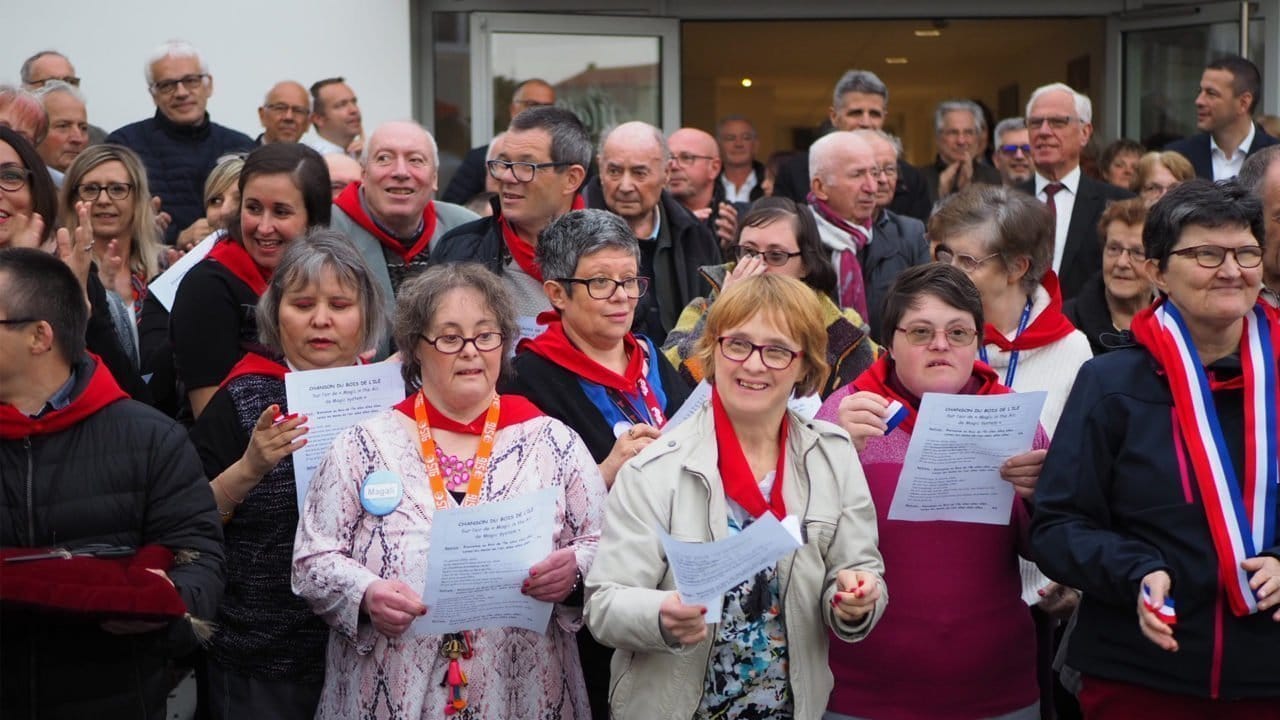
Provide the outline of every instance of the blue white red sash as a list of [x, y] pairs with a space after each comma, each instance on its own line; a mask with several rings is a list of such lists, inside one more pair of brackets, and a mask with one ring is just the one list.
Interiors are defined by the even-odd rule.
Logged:
[[1243, 372], [1245, 428], [1245, 459], [1242, 477], [1238, 477], [1225, 442], [1209, 382], [1190, 334], [1177, 308], [1166, 300], [1153, 310], [1172, 352], [1156, 354], [1169, 378], [1176, 415], [1185, 431], [1184, 435], [1219, 561], [1222, 580], [1233, 612], [1239, 617], [1257, 612], [1256, 598], [1249, 585], [1249, 574], [1241, 568], [1241, 562], [1276, 544], [1276, 497], [1280, 474], [1277, 453], [1280, 437], [1277, 432], [1277, 374], [1273, 327], [1265, 309], [1257, 304], [1245, 315], [1240, 352]]

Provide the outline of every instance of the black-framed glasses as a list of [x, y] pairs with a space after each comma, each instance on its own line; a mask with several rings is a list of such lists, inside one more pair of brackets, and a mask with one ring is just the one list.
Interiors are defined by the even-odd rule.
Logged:
[[17, 318], [15, 319], [0, 319], [0, 326], [28, 324], [34, 322], [38, 322], [39, 318]]
[[1032, 149], [1029, 144], [1005, 144], [999, 146], [999, 150], [1003, 155], [1014, 156], [1020, 151], [1025, 155], [1030, 155]]
[[952, 347], [966, 347], [972, 344], [977, 336], [977, 331], [971, 328], [963, 327], [936, 328], [928, 325], [921, 325], [908, 328], [896, 327], [895, 329], [905, 335], [909, 344], [916, 346], [925, 346], [931, 343], [940, 331], [943, 335], [948, 344]]
[[419, 335], [421, 339], [431, 345], [440, 353], [450, 355], [460, 353], [469, 342], [480, 352], [493, 352], [502, 346], [505, 337], [503, 333], [494, 331], [480, 333], [472, 337], [467, 337], [455, 334], [440, 335], [433, 339], [428, 337], [424, 334]]
[[0, 189], [10, 192], [19, 192], [27, 185], [29, 178], [33, 175], [30, 170], [19, 166], [15, 164], [11, 164], [0, 167]]
[[1250, 245], [1233, 248], [1207, 244], [1170, 252], [1170, 254], [1194, 259], [1200, 267], [1208, 269], [1216, 269], [1224, 263], [1228, 253], [1232, 254], [1238, 267], [1249, 269], [1258, 267], [1262, 263], [1263, 249], [1260, 245]]
[[1027, 130], [1036, 130], [1046, 123], [1051, 129], [1058, 130], [1066, 129], [1075, 118], [1071, 116], [1049, 116], [1045, 117], [1027, 117], [1026, 122]]
[[681, 167], [690, 167], [699, 160], [705, 160], [710, 161], [716, 159], [714, 156], [701, 155], [685, 152], [672, 155], [669, 160], [675, 163]]
[[975, 272], [983, 263], [999, 256], [998, 252], [979, 258], [963, 253], [956, 253], [941, 244], [935, 251], [935, 259], [939, 262], [957, 267], [967, 273]]
[[1118, 244], [1107, 243], [1104, 247], [1104, 253], [1106, 257], [1113, 259], [1118, 259], [1122, 254], [1127, 254], [1132, 262], [1143, 262], [1146, 258], [1146, 254], [1144, 248], [1128, 248]]
[[95, 202], [104, 191], [112, 200], [122, 200], [128, 198], [132, 191], [134, 186], [128, 183], [113, 182], [104, 184], [90, 183], [77, 185], [75, 189], [80, 199], [86, 202]]
[[761, 257], [768, 266], [780, 267], [787, 264], [791, 258], [800, 256], [802, 252], [789, 252], [778, 250], [761, 251], [757, 249], [740, 245], [733, 247], [733, 252], [737, 260], [741, 261], [749, 257]]
[[272, 113], [279, 115], [283, 115], [291, 111], [296, 115], [307, 116], [310, 112], [310, 108], [303, 106], [297, 106], [282, 102], [277, 102], [266, 105], [265, 109]]
[[619, 287], [621, 287], [629, 299], [638, 299], [646, 293], [649, 285], [649, 278], [641, 276], [634, 276], [617, 280], [608, 277], [600, 276], [589, 278], [556, 278], [557, 282], [568, 284], [584, 284], [591, 299], [606, 300], [613, 297]]
[[753, 353], [759, 353], [761, 360], [765, 367], [774, 370], [785, 370], [794, 362], [795, 358], [804, 352], [777, 345], [758, 345], [744, 339], [730, 336], [722, 336], [717, 339], [721, 354], [728, 360], [738, 363], [745, 363]]
[[546, 168], [555, 168], [564, 167], [574, 164], [569, 162], [547, 162], [543, 163], [521, 162], [516, 162], [500, 160], [488, 160], [486, 164], [489, 174], [497, 180], [504, 180], [508, 170], [517, 182], [525, 183], [532, 182], [538, 170]]
[[179, 84], [189, 91], [194, 91], [203, 85], [205, 81], [209, 76], [203, 73], [182, 76], [181, 78], [154, 82], [150, 87], [153, 93], [160, 95], [171, 95], [176, 91]]

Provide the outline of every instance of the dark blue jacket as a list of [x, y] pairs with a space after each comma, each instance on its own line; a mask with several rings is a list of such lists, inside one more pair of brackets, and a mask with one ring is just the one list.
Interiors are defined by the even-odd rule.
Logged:
[[209, 121], [207, 113], [204, 122], [197, 126], [176, 125], [157, 110], [154, 117], [127, 125], [112, 132], [105, 141], [128, 147], [139, 155], [146, 169], [151, 194], [162, 199], [161, 210], [170, 214], [172, 221], [165, 234], [165, 242], [173, 245], [179, 233], [205, 214], [203, 203], [203, 183], [222, 155], [233, 152], [247, 152], [253, 148], [255, 142], [247, 135]]
[[[1209, 133], [1199, 133], [1192, 136], [1166, 145], [1163, 149], [1180, 153], [1190, 161], [1198, 177], [1214, 181]], [[1280, 141], [1270, 135], [1259, 125], [1255, 125], [1255, 137], [1245, 157], [1266, 147], [1276, 144]]]

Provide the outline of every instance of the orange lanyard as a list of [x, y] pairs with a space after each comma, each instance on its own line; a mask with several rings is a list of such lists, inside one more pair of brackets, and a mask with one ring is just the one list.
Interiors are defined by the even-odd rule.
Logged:
[[[431, 487], [433, 500], [438, 511], [448, 509], [448, 495], [436, 455], [436, 444], [433, 438], [428, 420], [423, 392], [420, 390], [415, 400], [415, 416], [424, 460]], [[495, 393], [486, 417], [466, 493], [461, 505], [465, 507], [472, 507], [479, 504], [479, 493], [489, 466], [490, 458], [493, 449], [500, 410], [500, 397]]]

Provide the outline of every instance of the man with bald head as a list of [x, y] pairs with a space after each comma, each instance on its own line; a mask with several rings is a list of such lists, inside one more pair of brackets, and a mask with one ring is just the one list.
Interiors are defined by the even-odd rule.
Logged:
[[873, 230], [883, 171], [868, 133], [836, 131], [816, 141], [809, 151], [811, 200], [809, 206], [817, 224], [823, 244], [830, 250], [833, 265], [837, 272], [839, 305], [856, 309], [866, 319], [877, 343], [888, 339], [878, 337], [884, 299], [893, 280], [906, 268], [929, 261], [928, 248], [922, 237], [909, 237]]
[[[476, 195], [485, 191], [486, 167], [490, 145], [482, 145], [471, 149], [467, 152], [441, 197], [445, 201], [461, 205], [472, 199]], [[525, 111], [534, 108], [554, 105], [556, 100], [555, 89], [544, 80], [535, 78], [524, 81], [515, 87], [508, 110], [512, 120]]]
[[681, 128], [670, 135], [667, 142], [670, 155], [667, 188], [673, 198], [708, 226], [715, 233], [722, 249], [732, 243], [737, 227], [737, 212], [733, 205], [726, 200], [723, 186], [717, 180], [722, 168], [718, 144], [712, 135], [696, 128]]
[[307, 89], [295, 81], [282, 81], [273, 86], [266, 96], [263, 104], [258, 110], [258, 115], [264, 131], [256, 140], [258, 145], [279, 142], [297, 143], [308, 130], [310, 123], [310, 96]]
[[623, 218], [636, 236], [641, 250], [641, 275], [651, 278], [651, 288], [637, 306], [634, 328], [661, 345], [683, 309], [693, 298], [707, 295], [710, 289], [698, 271], [702, 266], [721, 263], [721, 256], [716, 238], [708, 227], [697, 219], [664, 188], [668, 181], [671, 156], [660, 129], [643, 122], [635, 121], [616, 126], [602, 137], [598, 157], [599, 177], [588, 183], [585, 194], [588, 207], [608, 210]]
[[330, 177], [332, 198], [336, 199], [349, 185], [360, 181], [363, 174], [363, 169], [360, 162], [343, 153], [331, 153], [323, 156], [328, 168]]
[[432, 242], [454, 228], [477, 218], [476, 214], [458, 206], [432, 200], [437, 181], [438, 153], [435, 141], [427, 130], [413, 122], [399, 121], [382, 124], [370, 136], [366, 144], [360, 180], [349, 185], [335, 199], [330, 227], [343, 233], [355, 243], [386, 292], [389, 313], [394, 311], [394, 296], [403, 280], [425, 270]]

